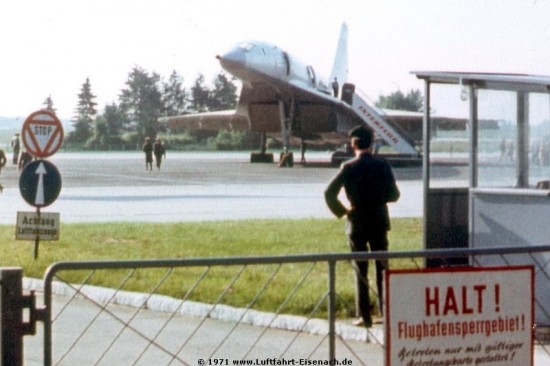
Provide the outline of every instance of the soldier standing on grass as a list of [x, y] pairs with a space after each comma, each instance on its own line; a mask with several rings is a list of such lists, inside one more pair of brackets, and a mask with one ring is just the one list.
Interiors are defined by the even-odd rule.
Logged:
[[[347, 216], [346, 232], [350, 247], [352, 252], [368, 252], [367, 242], [371, 251], [387, 251], [389, 245], [387, 235], [387, 231], [391, 229], [387, 203], [397, 201], [400, 195], [391, 167], [386, 161], [372, 155], [372, 146], [374, 135], [373, 130], [363, 125], [350, 130], [351, 145], [356, 158], [343, 164], [339, 172], [330, 183], [325, 191], [325, 200], [330, 210], [339, 218]], [[356, 272], [356, 310], [361, 319], [353, 323], [357, 325], [363, 324], [367, 327], [372, 326], [371, 309], [369, 295], [368, 276], [368, 261], [356, 261], [354, 265]], [[379, 314], [383, 314], [383, 271], [389, 267], [387, 261], [376, 260], [376, 281], [378, 293]], [[337, 197], [343, 186], [352, 208], [346, 208]]]

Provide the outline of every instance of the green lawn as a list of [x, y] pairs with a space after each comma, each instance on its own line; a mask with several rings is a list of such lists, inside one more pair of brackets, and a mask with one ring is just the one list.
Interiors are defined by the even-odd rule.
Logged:
[[[60, 241], [40, 243], [38, 260], [33, 259], [34, 242], [14, 240], [14, 226], [0, 225], [0, 242], [2, 246], [0, 265], [22, 267], [26, 276], [42, 278], [49, 264], [61, 261], [117, 260], [267, 256], [316, 253], [349, 253], [344, 231], [344, 221], [333, 219], [305, 219], [301, 220], [256, 220], [163, 224], [123, 223], [101, 224], [61, 224]], [[200, 268], [175, 269], [169, 273], [162, 269], [129, 271], [82, 271], [61, 273], [62, 280], [73, 283], [85, 283], [116, 288], [123, 286], [126, 291], [153, 292], [180, 298], [188, 296], [192, 300], [212, 303], [218, 301], [220, 294], [225, 293], [221, 302], [236, 306], [246, 306], [255, 297], [254, 308], [273, 312], [286, 301], [284, 312], [298, 314], [309, 314], [326, 289], [326, 265], [322, 263], [312, 264], [287, 264], [281, 267], [274, 265], [239, 267], [231, 266]], [[390, 250], [397, 251], [421, 249], [422, 227], [421, 218], [392, 220], [393, 229], [390, 233]], [[347, 262], [337, 266], [338, 294], [343, 305], [339, 306], [341, 315], [350, 315], [353, 302], [353, 270]], [[287, 302], [286, 297], [300, 281], [304, 281], [292, 299]], [[407, 260], [390, 264], [393, 268], [411, 265]], [[196, 286], [197, 280], [205, 273], [204, 279]], [[168, 279], [158, 282], [166, 274]], [[324, 304], [319, 311], [323, 312]]]

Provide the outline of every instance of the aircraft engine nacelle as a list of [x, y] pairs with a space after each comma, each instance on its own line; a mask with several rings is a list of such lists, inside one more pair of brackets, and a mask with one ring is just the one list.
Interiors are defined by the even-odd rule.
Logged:
[[[316, 133], [331, 132], [335, 130], [337, 125], [337, 119], [336, 114], [331, 106], [322, 104], [303, 104], [299, 106], [299, 111], [295, 117], [295, 125], [292, 129], [299, 129], [303, 131]], [[280, 112], [278, 104], [259, 103], [249, 105], [248, 114], [250, 121], [250, 127], [251, 131], [272, 133], [281, 132], [280, 123]]]
[[250, 130], [256, 132], [263, 132], [272, 133], [281, 131], [280, 115], [279, 108], [278, 104], [268, 103], [263, 104], [250, 104], [248, 110], [248, 114], [250, 122]]
[[337, 122], [333, 108], [329, 105], [313, 104], [308, 104], [304, 105], [300, 105], [299, 122], [303, 131], [312, 132], [330, 132], [335, 130]]

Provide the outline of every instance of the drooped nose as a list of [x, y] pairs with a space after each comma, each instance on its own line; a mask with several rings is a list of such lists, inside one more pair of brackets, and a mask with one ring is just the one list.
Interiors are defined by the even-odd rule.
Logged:
[[246, 58], [243, 50], [239, 48], [235, 48], [222, 55], [217, 55], [216, 58], [220, 60], [221, 65], [225, 70], [234, 75], [239, 74], [246, 65]]

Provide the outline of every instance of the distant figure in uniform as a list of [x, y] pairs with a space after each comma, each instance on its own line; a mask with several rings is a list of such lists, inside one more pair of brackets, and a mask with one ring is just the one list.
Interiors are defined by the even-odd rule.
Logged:
[[11, 141], [11, 146], [13, 150], [13, 163], [14, 165], [18, 165], [18, 161], [20, 152], [20, 144], [19, 133], [16, 133]]
[[166, 153], [165, 148], [163, 143], [161, 142], [159, 138], [156, 138], [155, 142], [153, 146], [153, 150], [155, 157], [156, 165], [158, 169], [160, 169], [163, 156], [165, 159]]
[[301, 138], [301, 163], [304, 164], [306, 163], [305, 152], [306, 154], [307, 146], [304, 138]]
[[[0, 151], [0, 173], [2, 169], [6, 164], [7, 160], [5, 153], [1, 148]], [[2, 193], [3, 189], [3, 187], [0, 182], [0, 193]]]
[[500, 143], [500, 152], [501, 152], [500, 156], [499, 161], [503, 160], [506, 156], [507, 147], [507, 143], [505, 138], [503, 138]]
[[25, 150], [21, 153], [21, 155], [19, 160], [19, 164], [18, 166], [20, 172], [28, 163], [32, 161], [33, 158], [31, 154]]
[[142, 149], [145, 154], [145, 158], [146, 170], [152, 170], [153, 156], [153, 146], [150, 141], [150, 137], [146, 137]]
[[514, 154], [515, 146], [513, 142], [510, 142], [507, 147], [507, 157], [510, 161], [514, 161]]
[[[387, 203], [397, 201], [400, 195], [391, 167], [385, 160], [372, 156], [372, 146], [374, 135], [373, 130], [367, 126], [363, 125], [350, 130], [351, 146], [357, 157], [343, 164], [339, 172], [330, 183], [325, 191], [325, 200], [332, 213], [339, 218], [347, 216], [346, 232], [350, 247], [352, 252], [368, 252], [367, 242], [371, 251], [386, 251], [389, 245], [387, 235], [387, 231], [391, 229]], [[353, 323], [357, 325], [362, 324], [368, 327], [372, 326], [371, 309], [369, 296], [368, 275], [368, 261], [356, 261], [354, 265], [356, 272], [356, 311], [361, 318]], [[383, 271], [389, 267], [387, 261], [376, 261], [376, 281], [378, 293], [379, 314], [383, 314]], [[338, 196], [342, 186], [352, 207], [347, 207], [339, 200]]]
[[339, 84], [337, 78], [335, 77], [332, 83], [332, 85], [333, 93], [334, 97], [338, 97], [339, 91]]

